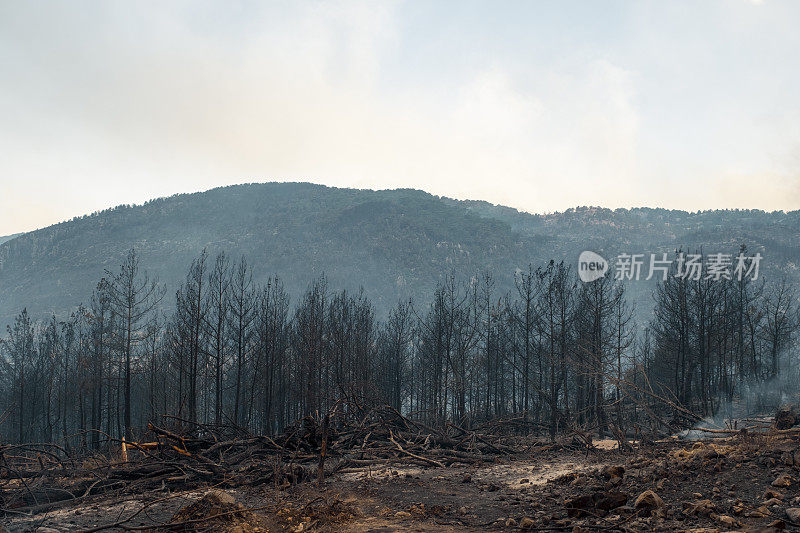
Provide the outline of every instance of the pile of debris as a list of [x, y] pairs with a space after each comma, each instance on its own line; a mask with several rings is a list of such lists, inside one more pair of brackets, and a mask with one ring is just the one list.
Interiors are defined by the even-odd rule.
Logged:
[[[451, 424], [440, 430], [407, 418], [388, 405], [368, 410], [363, 416], [304, 417], [277, 436], [245, 434], [238, 428], [182, 423], [167, 427], [148, 424], [149, 442], [122, 442], [122, 457], [110, 458], [100, 456], [80, 462], [57, 454], [37, 454], [39, 469], [30, 469], [30, 456], [25, 468], [9, 465], [2, 475], [7, 481], [3, 489], [1, 506], [5, 509], [45, 510], [61, 502], [73, 502], [101, 493], [144, 493], [156, 489], [183, 490], [208, 486], [253, 486], [268, 483], [280, 488], [311, 480], [321, 481], [332, 473], [365, 466], [401, 463], [427, 467], [444, 467], [456, 463], [471, 464], [481, 462], [487, 455], [512, 454], [519, 451], [501, 431], [474, 432]], [[193, 428], [188, 432], [180, 426]]]

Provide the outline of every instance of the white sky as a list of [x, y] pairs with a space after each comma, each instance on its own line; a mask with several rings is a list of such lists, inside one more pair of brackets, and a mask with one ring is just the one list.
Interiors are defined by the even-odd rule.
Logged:
[[256, 181], [309, 181], [338, 186], [378, 188], [412, 187], [457, 198], [483, 199], [534, 212], [549, 212], [579, 205], [626, 207], [647, 205], [690, 210], [729, 207], [793, 210], [800, 206], [800, 2], [785, 0], [518, 2], [253, 2], [160, 1], [36, 2], [0, 0], [0, 235], [37, 228], [98, 209], [227, 184]]

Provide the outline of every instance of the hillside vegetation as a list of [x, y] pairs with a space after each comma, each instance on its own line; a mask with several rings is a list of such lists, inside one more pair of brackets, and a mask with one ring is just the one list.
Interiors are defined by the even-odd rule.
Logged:
[[[555, 259], [574, 264], [581, 250], [592, 249], [610, 258], [618, 252], [652, 253], [703, 247], [705, 252], [737, 252], [741, 243], [764, 255], [763, 275], [796, 275], [800, 256], [800, 211], [769, 213], [758, 211], [712, 211], [697, 213], [659, 209], [626, 209], [577, 208], [561, 213], [534, 215], [484, 202], [451, 200], [410, 189], [377, 191], [333, 188], [305, 183], [270, 183], [239, 185], [157, 199], [140, 206], [121, 206], [27, 233], [0, 244], [0, 324], [7, 324], [26, 306], [32, 317], [62, 316], [86, 299], [105, 270], [116, 270], [129, 249], [135, 246], [144, 266], [174, 292], [190, 263], [204, 247], [212, 255], [221, 250], [247, 256], [259, 281], [278, 274], [293, 297], [303, 292], [309, 281], [324, 272], [333, 288], [363, 289], [381, 315], [400, 299], [425, 296], [450, 271], [468, 277], [487, 269], [496, 274], [499, 289], [512, 290], [514, 271]], [[630, 290], [632, 297], [650, 309], [650, 285], [642, 281]]]

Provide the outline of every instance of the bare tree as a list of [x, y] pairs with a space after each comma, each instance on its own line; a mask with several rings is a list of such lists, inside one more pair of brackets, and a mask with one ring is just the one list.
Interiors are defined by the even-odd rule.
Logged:
[[[208, 311], [203, 320], [210, 343], [210, 356], [213, 360], [214, 370], [214, 420], [217, 425], [222, 424], [223, 382], [223, 372], [225, 361], [226, 328], [228, 324], [230, 304], [230, 287], [231, 281], [228, 261], [223, 251], [216, 256], [215, 264], [208, 276], [208, 301], [206, 305]], [[237, 411], [238, 409], [238, 395], [237, 397]], [[233, 419], [238, 423], [238, 418]]]
[[128, 439], [132, 439], [131, 408], [131, 369], [133, 352], [135, 345], [143, 335], [141, 324], [146, 316], [153, 311], [160, 302], [165, 292], [165, 287], [158, 284], [157, 280], [151, 280], [145, 271], [140, 272], [139, 265], [139, 259], [134, 249], [130, 249], [117, 274], [106, 272], [110, 277], [110, 281], [106, 286], [111, 306], [114, 311], [121, 319], [123, 331], [124, 389], [124, 421], [125, 435]]
[[244, 257], [241, 257], [233, 277], [230, 289], [230, 309], [229, 328], [236, 359], [234, 404], [233, 419], [236, 424], [244, 424], [243, 389], [245, 378], [246, 363], [252, 350], [253, 324], [256, 318], [255, 307], [255, 292], [253, 286], [252, 273]]

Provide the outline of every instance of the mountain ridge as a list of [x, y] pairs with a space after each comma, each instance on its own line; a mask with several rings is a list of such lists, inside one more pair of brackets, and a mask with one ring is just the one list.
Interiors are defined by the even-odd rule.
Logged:
[[783, 215], [800, 219], [800, 208], [791, 211], [781, 210], [766, 211], [761, 209], [737, 208], [707, 209], [691, 211], [680, 209], [643, 206], [611, 208], [595, 205], [584, 205], [572, 207], [562, 211], [535, 212], [477, 199], [461, 199], [430, 193], [421, 189], [410, 188], [378, 189], [341, 187], [309, 182], [279, 181], [281, 182], [251, 182], [213, 187], [202, 191], [184, 192], [153, 198], [138, 204], [124, 203], [69, 218], [34, 230], [18, 232], [5, 236], [0, 236], [0, 244], [16, 237], [52, 228], [64, 224], [106, 213], [123, 208], [143, 207], [150, 203], [182, 197], [188, 197], [236, 187], [268, 185], [291, 185], [319, 187], [331, 190], [372, 192], [380, 193], [390, 192], [408, 192], [424, 194], [454, 204], [460, 204], [477, 211], [496, 211], [494, 218], [501, 219], [504, 213], [506, 217], [523, 216], [539, 217], [546, 219], [579, 212], [609, 213], [630, 212], [656, 212], [689, 216], [699, 216], [712, 214], [735, 213], [769, 215]]
[[12, 234], [4, 236], [0, 236], [0, 244], [4, 243], [17, 237], [24, 234], [24, 232], [20, 232], [18, 233]]
[[314, 278], [325, 274], [333, 288], [364, 289], [381, 313], [394, 305], [398, 299], [413, 298], [424, 301], [438, 280], [451, 271], [464, 278], [489, 269], [497, 279], [500, 291], [513, 290], [514, 271], [554, 259], [573, 263], [582, 249], [591, 249], [610, 256], [620, 252], [663, 252], [703, 245], [710, 251], [736, 252], [741, 242], [771, 258], [771, 272], [796, 276], [800, 255], [800, 211], [716, 210], [697, 212], [651, 208], [615, 209], [581, 207], [557, 213], [533, 214], [484, 201], [456, 200], [413, 189], [376, 190], [339, 188], [301, 182], [273, 182], [236, 185], [154, 199], [139, 205], [125, 204], [32, 231], [0, 244], [0, 325], [7, 324], [24, 306], [38, 318], [53, 313], [62, 316], [88, 297], [105, 270], [115, 271], [127, 250], [134, 246], [142, 257], [142, 266], [166, 282], [171, 293], [177, 288], [193, 258], [205, 247], [211, 255], [223, 250], [235, 259], [244, 253], [259, 280], [275, 273], [283, 278], [293, 298]]

